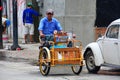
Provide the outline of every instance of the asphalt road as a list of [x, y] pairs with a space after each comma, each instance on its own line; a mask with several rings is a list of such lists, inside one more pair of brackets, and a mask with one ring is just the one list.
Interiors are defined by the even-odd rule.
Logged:
[[77, 75], [73, 74], [73, 73], [70, 67], [65, 66], [63, 67], [64, 66], [59, 66], [51, 68], [51, 70], [48, 76], [46, 77], [41, 75], [39, 71], [39, 67], [33, 64], [33, 62], [31, 61], [20, 59], [13, 59], [9, 58], [5, 59], [0, 58], [1, 59], [0, 62], [0, 80], [120, 80], [120, 69], [116, 69], [112, 67], [113, 68], [104, 67], [103, 66], [101, 70], [100, 70], [98, 74], [90, 74], [88, 73], [86, 68], [84, 67], [86, 66], [84, 66], [82, 71], [80, 75]]

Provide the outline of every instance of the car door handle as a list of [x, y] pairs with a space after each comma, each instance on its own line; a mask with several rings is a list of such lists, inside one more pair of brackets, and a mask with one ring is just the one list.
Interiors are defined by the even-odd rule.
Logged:
[[118, 42], [114, 42], [115, 45], [118, 45]]

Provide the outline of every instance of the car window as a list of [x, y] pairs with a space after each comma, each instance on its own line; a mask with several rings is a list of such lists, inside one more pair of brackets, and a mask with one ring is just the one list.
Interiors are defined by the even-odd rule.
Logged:
[[118, 39], [119, 29], [120, 25], [114, 25], [110, 26], [106, 35], [107, 38], [111, 38]]

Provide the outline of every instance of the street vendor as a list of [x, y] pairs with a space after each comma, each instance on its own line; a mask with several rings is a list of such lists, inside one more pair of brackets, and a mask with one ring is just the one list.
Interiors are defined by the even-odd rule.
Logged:
[[58, 31], [62, 32], [62, 28], [59, 22], [56, 18], [53, 18], [54, 12], [52, 9], [48, 9], [46, 12], [46, 17], [42, 18], [39, 24], [39, 25], [38, 29], [41, 37], [45, 36], [46, 35], [54, 35], [52, 34], [57, 33], [57, 31]]

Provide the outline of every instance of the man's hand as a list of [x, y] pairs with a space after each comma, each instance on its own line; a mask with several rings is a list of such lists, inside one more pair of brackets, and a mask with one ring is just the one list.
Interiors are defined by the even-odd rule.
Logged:
[[57, 34], [57, 30], [54, 30], [54, 34]]
[[54, 30], [54, 34], [60, 33], [64, 33], [64, 31], [60, 31]]
[[44, 34], [40, 34], [40, 38], [41, 36], [42, 38], [46, 36]]
[[64, 31], [59, 31], [62, 33], [64, 33]]
[[40, 37], [45, 37], [45, 36], [42, 32], [41, 30], [40, 32]]

